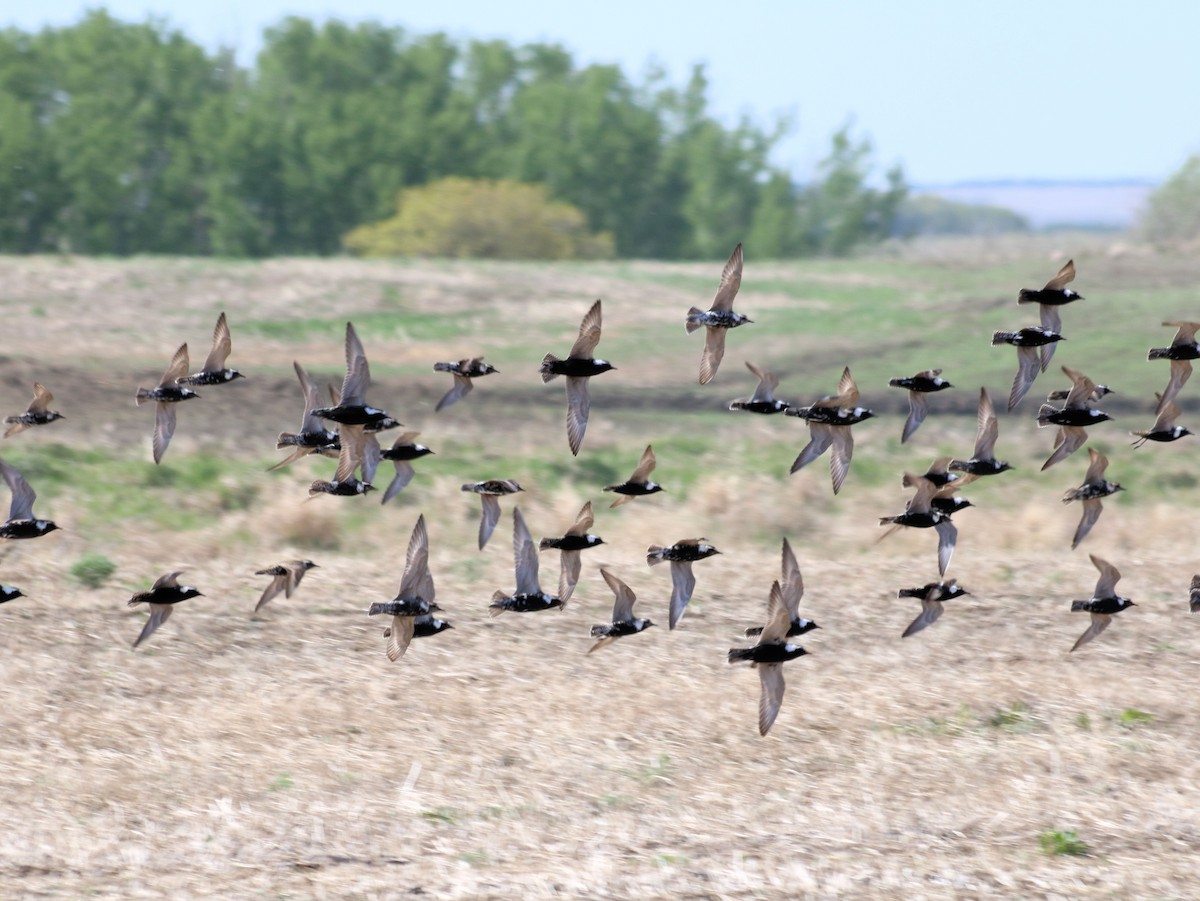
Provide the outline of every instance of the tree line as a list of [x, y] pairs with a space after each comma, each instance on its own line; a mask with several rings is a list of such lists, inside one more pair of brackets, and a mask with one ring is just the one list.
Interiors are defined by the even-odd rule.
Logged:
[[483, 41], [455, 42], [442, 34], [415, 35], [397, 27], [288, 18], [266, 31], [262, 50], [250, 68], [240, 66], [229, 49], [211, 52], [159, 22], [127, 23], [93, 10], [72, 26], [29, 32], [0, 30], [0, 252], [155, 253], [242, 257], [339, 253], [352, 229], [393, 216], [400, 191], [449, 178], [511, 181], [543, 186], [550, 200], [578, 208], [591, 231], [606, 236], [618, 257], [721, 258], [743, 240], [762, 258], [842, 252], [892, 235], [906, 188], [902, 171], [893, 167], [877, 188], [870, 143], [840, 131], [810, 183], [800, 185], [770, 157], [788, 122], [721, 124], [708, 109], [706, 73], [698, 66], [682, 87], [653, 72], [637, 83], [613, 65], [578, 66], [561, 46]]

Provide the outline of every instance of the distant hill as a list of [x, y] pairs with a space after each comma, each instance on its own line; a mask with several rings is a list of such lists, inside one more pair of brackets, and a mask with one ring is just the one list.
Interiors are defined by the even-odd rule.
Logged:
[[1097, 182], [1029, 181], [991, 181], [965, 182], [948, 185], [914, 186], [913, 195], [930, 195], [961, 203], [989, 205], [1009, 209], [1025, 217], [1034, 228], [1041, 229], [1061, 226], [1125, 230], [1135, 223], [1148, 195], [1157, 186], [1149, 181], [1117, 180]]

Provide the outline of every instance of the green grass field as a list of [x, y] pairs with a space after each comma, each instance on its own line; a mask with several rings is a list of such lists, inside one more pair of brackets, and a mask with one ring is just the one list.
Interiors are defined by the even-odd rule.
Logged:
[[[697, 385], [702, 336], [683, 333], [684, 312], [710, 303], [722, 262], [534, 264], [431, 262], [0, 259], [0, 407], [17, 414], [43, 381], [67, 419], [4, 440], [0, 452], [39, 492], [35, 511], [63, 527], [46, 538], [0, 546], [0, 581], [29, 595], [1, 606], [0, 879], [7, 897], [534, 898], [1195, 898], [1200, 815], [1193, 769], [1200, 737], [1186, 676], [1200, 652], [1186, 587], [1200, 564], [1194, 533], [1199, 438], [1132, 450], [1128, 430], [1149, 427], [1168, 368], [1144, 357], [1172, 337], [1161, 320], [1197, 317], [1200, 264], [1091, 236], [925, 243], [854, 261], [748, 262], [737, 307], [756, 321], [731, 333], [718, 379]], [[302, 407], [292, 359], [325, 380], [340, 380], [344, 322], [358, 326], [375, 378], [369, 399], [393, 412], [435, 452], [394, 502], [306, 496], [309, 481], [332, 476], [333, 462], [310, 458], [270, 475], [276, 433], [297, 427]], [[926, 631], [899, 639], [919, 607], [894, 593], [937, 578], [934, 535], [906, 530], [880, 543], [879, 517], [904, 510], [901, 476], [945, 455], [970, 456], [979, 386], [988, 386], [1001, 412], [998, 451], [1016, 470], [969, 486], [950, 575], [972, 591]], [[1063, 363], [1115, 388], [1090, 442], [1110, 456], [1108, 477], [1124, 485], [1080, 549], [1069, 550], [1080, 508], [1058, 500], [1084, 477], [1086, 449], [1044, 474], [1054, 435], [1032, 422], [1042, 396], [1065, 383]], [[810, 656], [785, 665], [788, 693], [771, 734], [757, 735], [758, 677], [724, 662], [746, 626], [761, 623], [783, 536], [795, 546], [807, 588], [802, 612], [822, 625], [803, 639]], [[512, 591], [511, 510], [520, 505], [536, 538], [561, 533], [590, 498], [605, 546], [585, 554], [582, 580], [566, 612], [489, 618], [492, 591]], [[841, 495], [832, 496], [827, 459], [787, 475], [809, 432], [799, 419], [729, 413], [727, 403], [754, 390], [745, 359], [780, 373], [779, 397], [803, 404], [833, 391], [846, 364], [877, 417], [855, 427], [855, 457]], [[179, 407], [177, 432], [161, 467], [150, 462], [151, 409], [132, 404], [185, 339], [198, 368], [221, 309], [233, 328], [232, 364], [248, 377]], [[1067, 340], [1016, 412], [1004, 413], [1016, 352], [989, 346], [990, 332], [1035, 323], [1037, 311], [1015, 305], [1018, 288], [1039, 286], [1072, 254], [1085, 300], [1062, 310]], [[431, 569], [452, 631], [415, 642], [395, 665], [367, 606], [395, 595], [409, 533], [420, 512], [429, 520]], [[594, 298], [605, 300], [600, 354], [619, 368], [592, 381], [592, 418], [578, 459], [566, 449], [562, 380], [543, 386], [536, 369], [544, 353], [565, 354]], [[724, 553], [696, 564], [697, 592], [678, 630], [666, 629], [670, 575], [643, 562], [646, 545], [705, 535]], [[1121, 568], [1120, 592], [1138, 602], [1089, 646], [1067, 655], [1088, 619], [1068, 611], [1096, 582], [1090, 552]], [[657, 627], [588, 657], [588, 629], [611, 612], [601, 563], [628, 582]], [[124, 602], [172, 568], [202, 591], [134, 652], [146, 613]], [[937, 366], [957, 387], [930, 398], [930, 417], [908, 445], [898, 443], [906, 399], [886, 379]], [[461, 482], [513, 477], [522, 484], [485, 551], [475, 549], [480, 503]], [[454, 407], [432, 413], [451, 380], [431, 363], [481, 354], [501, 369]], [[650, 442], [666, 492], [610, 511], [602, 486], [626, 478]], [[295, 596], [250, 615], [266, 580], [252, 571], [293, 556], [318, 562]], [[99, 588], [84, 584], [88, 554], [116, 565]], [[557, 583], [557, 554], [542, 553], [542, 585]], [[1181, 424], [1197, 422], [1189, 384]]]

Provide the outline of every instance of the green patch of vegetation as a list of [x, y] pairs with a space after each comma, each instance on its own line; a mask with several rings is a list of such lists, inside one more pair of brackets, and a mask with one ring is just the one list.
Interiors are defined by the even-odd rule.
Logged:
[[635, 770], [634, 777], [639, 781], [646, 784], [653, 784], [666, 783], [670, 781], [670, 775], [674, 767], [668, 754], [661, 753], [653, 761]]
[[982, 720], [987, 726], [1004, 731], [1021, 733], [1030, 731], [1035, 728], [1037, 724], [1028, 707], [1022, 702], [1018, 701], [1006, 707], [998, 707], [989, 715]]
[[473, 867], [482, 866], [487, 864], [491, 861], [489, 857], [485, 852], [479, 851], [464, 851], [457, 856], [459, 860], [464, 862]]
[[275, 792], [288, 790], [294, 787], [294, 781], [290, 773], [285, 772], [278, 775], [268, 786], [268, 791]]
[[452, 825], [457, 824], [463, 820], [464, 816], [464, 812], [457, 808], [450, 806], [440, 806], [431, 810], [422, 811], [420, 814], [421, 818], [431, 822], [448, 824]]
[[1153, 714], [1133, 708], [1124, 708], [1117, 717], [1117, 722], [1122, 726], [1128, 728], [1132, 728], [1152, 722], [1154, 718]]
[[1075, 723], [1078, 728], [1083, 731], [1090, 731], [1091, 727], [1091, 720], [1089, 716], [1086, 712], [1080, 712], [1075, 719]]
[[[388, 310], [357, 312], [348, 316], [264, 319], [243, 321], [238, 324], [239, 331], [283, 342], [302, 342], [321, 337], [327, 337], [331, 340], [340, 341], [344, 335], [346, 320], [353, 322], [356, 331], [365, 344], [372, 339], [406, 341], [444, 340], [474, 333], [479, 324], [473, 316], [470, 321], [461, 317], [445, 315], [439, 312], [428, 313], [394, 307]], [[388, 367], [380, 365], [379, 372], [386, 372]], [[372, 371], [377, 368], [373, 360]]]
[[1038, 839], [1039, 845], [1043, 853], [1049, 856], [1087, 856], [1091, 853], [1086, 843], [1080, 839], [1074, 830], [1048, 830], [1039, 834]]
[[73, 579], [88, 588], [94, 590], [103, 586], [116, 571], [116, 564], [104, 555], [98, 553], [90, 552], [85, 554], [70, 567], [70, 574]]

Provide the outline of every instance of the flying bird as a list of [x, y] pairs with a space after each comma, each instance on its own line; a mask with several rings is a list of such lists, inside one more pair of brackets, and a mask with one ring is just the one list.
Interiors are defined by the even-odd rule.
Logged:
[[1141, 447], [1146, 441], [1165, 442], [1171, 442], [1195, 433], [1184, 427], [1178, 426], [1174, 423], [1182, 411], [1174, 401], [1163, 401], [1163, 395], [1156, 394], [1158, 412], [1154, 424], [1149, 430], [1136, 431], [1129, 433], [1138, 439], [1132, 443], [1132, 447]]
[[588, 655], [621, 637], [638, 633], [655, 624], [651, 620], [644, 618], [634, 618], [632, 610], [637, 597], [626, 583], [601, 566], [600, 573], [614, 594], [614, 603], [611, 623], [595, 625], [591, 628], [591, 637], [598, 639], [587, 651]]
[[25, 596], [20, 590], [14, 587], [0, 585], [0, 604]]
[[1025, 396], [1039, 373], [1045, 368], [1039, 356], [1039, 347], [1044, 354], [1044, 347], [1064, 339], [1062, 335], [1048, 328], [1026, 327], [1014, 332], [994, 331], [991, 342], [993, 346], [1008, 344], [1016, 347], [1018, 354], [1018, 369], [1014, 379], [1008, 402], [1008, 411], [1014, 409]]
[[1098, 390], [1096, 384], [1081, 372], [1063, 365], [1062, 370], [1072, 381], [1073, 385], [1062, 408], [1058, 409], [1049, 404], [1043, 404], [1038, 415], [1039, 428], [1052, 424], [1059, 425], [1054, 450], [1042, 467], [1043, 472], [1079, 449], [1087, 440], [1086, 427], [1112, 419], [1107, 414], [1092, 407]]
[[7, 438], [33, 426], [43, 425], [64, 418], [62, 414], [56, 411], [49, 410], [49, 404], [53, 402], [53, 394], [40, 383], [34, 383], [34, 397], [23, 414], [9, 416], [4, 419], [5, 423], [9, 424], [9, 428], [5, 431], [3, 437]]
[[492, 534], [500, 518], [499, 497], [524, 491], [515, 480], [492, 479], [483, 481], [463, 484], [460, 489], [465, 492], [472, 492], [480, 495], [482, 503], [482, 515], [478, 537], [478, 547], [482, 550]]
[[601, 335], [601, 300], [598, 299], [586, 313], [580, 325], [579, 334], [566, 359], [559, 359], [551, 354], [546, 354], [539, 370], [544, 384], [561, 375], [566, 377], [567, 409], [567, 431], [568, 443], [573, 455], [577, 455], [587, 427], [590, 408], [588, 381], [591, 377], [616, 368], [605, 360], [592, 358]]
[[179, 376], [176, 380], [177, 384], [203, 386], [225, 384], [243, 376], [242, 372], [226, 367], [226, 361], [231, 351], [231, 338], [225, 313], [221, 312], [214, 328], [212, 348], [201, 371], [195, 374]]
[[1102, 499], [1124, 489], [1121, 485], [1105, 480], [1104, 474], [1109, 462], [1106, 456], [1094, 448], [1089, 448], [1090, 462], [1082, 485], [1067, 491], [1062, 498], [1063, 504], [1076, 500], [1082, 501], [1083, 513], [1074, 535], [1071, 547], [1073, 551], [1087, 535], [1098, 520], [1102, 512]]
[[[788, 612], [790, 621], [787, 637], [799, 636], [819, 627], [816, 623], [799, 616], [799, 606], [804, 594], [804, 584], [797, 560], [788, 540], [784, 537], [782, 547], [782, 572], [780, 581], [781, 599]], [[762, 634], [762, 627], [752, 627], [745, 630], [745, 636], [750, 637]]]
[[391, 602], [373, 603], [368, 610], [369, 617], [382, 614], [392, 616], [392, 626], [384, 633], [388, 640], [386, 655], [393, 663], [403, 655], [415, 634], [417, 618], [428, 616], [441, 609], [435, 602], [435, 588], [428, 566], [428, 533], [422, 513], [414, 526], [407, 549], [405, 565], [399, 589]]
[[519, 508], [514, 508], [513, 514], [514, 530], [513, 546], [516, 589], [510, 596], [499, 590], [494, 593], [489, 609], [491, 616], [497, 616], [506, 611], [519, 612], [535, 612], [557, 607], [561, 609], [565, 607], [563, 599], [542, 591], [538, 576], [538, 554]]
[[133, 644], [134, 648], [156, 631], [170, 616], [176, 603], [202, 595], [199, 590], [191, 586], [180, 586], [177, 580], [183, 571], [173, 571], [162, 576], [154, 582], [150, 590], [137, 593], [128, 600], [128, 606], [134, 606], [144, 603], [149, 605], [150, 615], [140, 634]]
[[934, 528], [939, 537], [938, 552], [939, 575], [944, 576], [956, 545], [957, 531], [949, 515], [933, 507], [932, 501], [939, 488], [934, 483], [922, 476], [906, 472], [901, 485], [917, 489], [915, 494], [906, 507], [906, 511], [902, 514], [880, 518], [880, 525], [891, 525], [915, 528]]
[[322, 419], [313, 412], [319, 407], [319, 390], [317, 384], [298, 362], [294, 360], [293, 365], [304, 395], [305, 404], [300, 431], [296, 433], [281, 432], [277, 439], [276, 449], [294, 448], [288, 457], [270, 467], [267, 471], [274, 471], [314, 452], [320, 452], [331, 448], [340, 452], [340, 444], [338, 434], [325, 428]]
[[448, 372], [453, 375], [454, 384], [435, 406], [436, 413], [464, 398], [473, 388], [473, 380], [497, 372], [496, 368], [490, 364], [485, 363], [483, 356], [454, 362], [438, 362], [433, 365], [434, 371]]
[[740, 242], [735, 248], [725, 265], [717, 292], [709, 310], [704, 311], [692, 306], [687, 313], [685, 328], [689, 335], [701, 327], [707, 327], [706, 341], [700, 364], [699, 384], [707, 384], [715, 377], [725, 352], [726, 330], [752, 322], [747, 316], [732, 311], [733, 302], [740, 287], [743, 268], [743, 248]]
[[998, 434], [998, 422], [994, 407], [986, 388], [981, 388], [977, 414], [977, 435], [973, 455], [969, 460], [952, 460], [949, 464], [949, 469], [963, 472], [976, 476], [994, 475], [1012, 469], [1008, 463], [995, 459], [994, 449]]
[[309, 490], [310, 498], [323, 494], [352, 497], [364, 495], [375, 487], [365, 478], [360, 479], [355, 476], [355, 472], [364, 465], [366, 437], [363, 425], [344, 425], [340, 430], [341, 449], [333, 480], [316, 480], [311, 483]]
[[1190, 585], [1189, 601], [1190, 613], [1200, 612], [1200, 574], [1193, 575]]
[[919, 427], [928, 414], [927, 394], [953, 387], [949, 381], [941, 378], [942, 369], [932, 369], [919, 372], [909, 377], [889, 379], [889, 386], [908, 389], [909, 414], [903, 427], [901, 443], [906, 443]]
[[672, 630], [676, 627], [692, 596], [695, 586], [695, 578], [692, 572], [692, 563], [720, 552], [704, 538], [682, 540], [669, 547], [650, 545], [647, 552], [647, 562], [651, 567], [665, 560], [671, 562], [672, 592], [670, 603], [669, 626]]
[[558, 549], [561, 553], [561, 572], [558, 592], [560, 599], [564, 604], [570, 599], [578, 582], [581, 568], [580, 552], [585, 549], [592, 548], [605, 543], [602, 538], [588, 532], [594, 522], [591, 503], [589, 500], [580, 510], [574, 523], [561, 538], [542, 538], [539, 543], [539, 550]]
[[1090, 559], [1100, 573], [1091, 600], [1074, 600], [1071, 605], [1071, 612], [1087, 611], [1091, 616], [1091, 624], [1071, 648], [1072, 652], [1096, 637], [1108, 627], [1114, 615], [1131, 606], [1137, 605], [1133, 601], [1115, 594], [1115, 586], [1122, 576], [1116, 567], [1095, 555], [1090, 555]]
[[769, 415], [784, 412], [790, 404], [775, 398], [774, 393], [779, 381], [778, 377], [772, 373], [746, 360], [745, 365], [758, 380], [755, 391], [750, 398], [739, 398], [729, 403], [729, 411], [743, 411]]
[[611, 491], [620, 495], [609, 507], [613, 508], [623, 505], [634, 497], [649, 495], [664, 490], [661, 485], [649, 480], [649, 476], [656, 466], [656, 459], [651, 445], [647, 445], [638, 465], [626, 482], [603, 487], [603, 491]]
[[384, 460], [392, 462], [395, 470], [395, 475], [385, 490], [381, 501], [384, 505], [403, 490], [411, 481], [416, 473], [410, 462], [435, 452], [414, 440], [421, 434], [415, 431], [409, 431], [398, 436], [389, 448], [382, 449], [374, 435], [367, 435], [364, 454], [364, 481], [373, 482], [375, 471], [379, 463]]
[[7, 520], [0, 525], [0, 539], [27, 539], [40, 537], [59, 528], [53, 521], [36, 518], [31, 510], [36, 499], [36, 493], [20, 473], [6, 461], [0, 460], [0, 472], [11, 493], [11, 501]]
[[378, 431], [402, 425], [385, 411], [367, 404], [365, 395], [370, 383], [369, 367], [363, 346], [351, 322], [347, 322], [345, 336], [346, 373], [336, 402], [332, 406], [313, 409], [312, 414], [317, 417], [330, 420], [343, 425], [365, 425], [371, 431]]
[[254, 610], [255, 614], [280, 593], [284, 594], [286, 598], [290, 598], [307, 572], [313, 568], [318, 568], [318, 564], [308, 559], [298, 559], [276, 564], [269, 567], [255, 571], [255, 575], [269, 575], [273, 578], [261, 595]]
[[902, 638], [910, 637], [935, 622], [943, 614], [943, 601], [954, 599], [971, 594], [958, 585], [955, 579], [930, 583], [922, 587], [899, 590], [897, 596], [920, 599], [922, 603], [922, 611], [909, 625], [902, 634]]
[[802, 646], [787, 642], [791, 621], [782, 593], [781, 585], [776, 581], [772, 586], [769, 599], [767, 622], [761, 631], [759, 643], [750, 648], [733, 648], [728, 651], [727, 659], [730, 664], [748, 660], [752, 667], [758, 670], [761, 686], [759, 709], [759, 731], [764, 737], [772, 726], [780, 710], [785, 690], [785, 682], [782, 669], [782, 663], [807, 654]]
[[810, 431], [810, 442], [800, 451], [789, 472], [795, 473], [817, 459], [832, 447], [830, 470], [834, 495], [838, 493], [847, 475], [853, 452], [853, 437], [850, 427], [874, 416], [873, 412], [859, 405], [859, 392], [848, 367], [846, 367], [839, 382], [838, 394], [826, 396], [808, 407], [788, 407], [786, 414], [807, 420]]
[[1176, 327], [1177, 331], [1169, 347], [1149, 349], [1147, 360], [1166, 359], [1171, 361], [1168, 385], [1163, 392], [1159, 412], [1164, 404], [1171, 403], [1192, 374], [1191, 360], [1200, 359], [1200, 344], [1196, 340], [1196, 332], [1200, 327], [1200, 322], [1176, 321], [1167, 321], [1162, 324], [1169, 327]]
[[187, 374], [188, 364], [188, 347], [185, 342], [176, 351], [169, 366], [154, 389], [138, 388], [135, 397], [137, 406], [151, 400], [156, 401], [156, 420], [152, 444], [154, 462], [158, 464], [165, 453], [173, 435], [177, 423], [174, 404], [200, 396], [190, 388], [178, 386], [177, 380]]
[[[1040, 290], [1021, 289], [1018, 296], [1018, 304], [1037, 302], [1040, 307], [1040, 322], [1043, 329], [1056, 333], [1061, 333], [1061, 320], [1058, 307], [1085, 298], [1065, 286], [1074, 280], [1076, 274], [1073, 260], [1069, 260]], [[1040, 370], [1045, 371], [1055, 351], [1053, 342], [1041, 346]]]

